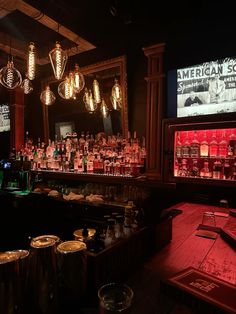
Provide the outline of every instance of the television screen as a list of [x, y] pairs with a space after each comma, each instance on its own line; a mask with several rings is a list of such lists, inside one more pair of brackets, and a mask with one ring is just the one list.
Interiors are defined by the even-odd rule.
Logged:
[[0, 132], [10, 131], [10, 109], [9, 104], [5, 103], [7, 104], [0, 104]]
[[208, 62], [193, 66], [177, 70], [177, 117], [195, 116], [200, 115], [234, 112], [236, 111], [236, 58], [225, 58], [219, 60]]

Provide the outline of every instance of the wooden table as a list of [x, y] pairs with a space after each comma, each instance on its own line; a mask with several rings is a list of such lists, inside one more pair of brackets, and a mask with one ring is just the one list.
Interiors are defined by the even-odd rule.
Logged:
[[[173, 235], [171, 243], [168, 245], [151, 260], [147, 267], [155, 268], [162, 278], [167, 278], [188, 267], [193, 267], [233, 284], [236, 285], [236, 251], [218, 234], [216, 240], [195, 236], [197, 227], [202, 221], [202, 216], [204, 211], [220, 211], [219, 207], [202, 204], [188, 203], [180, 203], [173, 206], [184, 211], [173, 219]], [[228, 218], [222, 217], [215, 217], [217, 227], [231, 228], [236, 230], [236, 217], [229, 216]]]

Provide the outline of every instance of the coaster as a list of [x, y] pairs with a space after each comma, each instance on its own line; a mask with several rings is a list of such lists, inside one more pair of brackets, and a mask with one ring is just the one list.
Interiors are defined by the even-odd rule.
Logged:
[[217, 238], [217, 233], [212, 231], [200, 229], [201, 230], [197, 230], [195, 234], [197, 236], [206, 238], [215, 239]]

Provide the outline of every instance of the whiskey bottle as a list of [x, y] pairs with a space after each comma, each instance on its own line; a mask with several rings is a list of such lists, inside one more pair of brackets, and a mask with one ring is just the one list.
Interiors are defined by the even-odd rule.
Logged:
[[231, 157], [232, 157], [236, 155], [236, 137], [234, 131], [235, 133], [235, 129], [232, 129], [229, 139], [228, 150], [228, 156]]
[[176, 152], [176, 156], [177, 158], [181, 158], [182, 156], [182, 144], [180, 138], [180, 134], [178, 131], [177, 134], [176, 149], [175, 148]]
[[205, 129], [203, 139], [200, 144], [200, 156], [203, 157], [208, 157], [209, 153], [209, 145], [207, 140], [206, 131]]
[[194, 131], [194, 136], [192, 142], [190, 146], [190, 156], [193, 157], [199, 157], [200, 153], [200, 146], [199, 142], [197, 138], [197, 133], [198, 132]]
[[182, 147], [182, 157], [183, 157], [185, 158], [190, 156], [190, 145], [188, 135], [188, 131], [186, 131], [186, 139], [183, 146]]
[[192, 169], [190, 171], [190, 176], [195, 177], [199, 177], [200, 175], [200, 171], [198, 165], [198, 161], [197, 159], [193, 159]]
[[218, 155], [219, 157], [226, 158], [226, 157], [228, 153], [228, 147], [227, 142], [225, 136], [225, 130], [223, 130], [222, 133], [222, 137], [220, 143], [219, 141], [219, 146]]
[[213, 179], [221, 179], [222, 177], [222, 165], [220, 161], [221, 160], [216, 160], [213, 165], [213, 170], [212, 175]]
[[224, 163], [223, 172], [223, 179], [227, 180], [230, 179], [231, 179], [231, 168], [229, 162], [229, 161], [227, 158]]
[[206, 160], [205, 159], [203, 167], [200, 171], [200, 177], [205, 178], [211, 178], [212, 176], [212, 172], [209, 167], [209, 162]]
[[212, 135], [212, 139], [209, 146], [209, 156], [212, 157], [217, 157], [218, 155], [218, 143], [216, 137], [216, 131], [214, 130]]
[[189, 173], [187, 161], [186, 159], [182, 159], [181, 165], [178, 173], [179, 176], [188, 177], [189, 175]]

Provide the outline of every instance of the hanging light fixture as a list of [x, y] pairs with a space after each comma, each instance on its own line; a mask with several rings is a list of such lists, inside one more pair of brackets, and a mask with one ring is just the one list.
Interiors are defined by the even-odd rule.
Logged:
[[119, 84], [117, 79], [115, 79], [115, 82], [112, 88], [111, 96], [110, 99], [114, 110], [120, 110], [122, 106], [122, 97], [121, 86]]
[[49, 52], [49, 56], [52, 68], [53, 68], [54, 75], [57, 80], [61, 79], [64, 73], [64, 72], [68, 58], [66, 51], [62, 50], [61, 46], [59, 42], [56, 42], [55, 48], [53, 49]]
[[22, 77], [19, 71], [14, 67], [13, 58], [14, 57], [10, 56], [8, 61], [7, 65], [0, 70], [0, 83], [5, 87], [9, 89], [13, 89], [20, 85], [22, 81]]
[[73, 73], [74, 77], [74, 89], [76, 93], [78, 93], [84, 88], [85, 84], [84, 75], [80, 72], [79, 67], [79, 65], [77, 64], [75, 64], [75, 69]]
[[94, 78], [93, 84], [93, 88], [94, 100], [97, 102], [95, 103], [99, 103], [101, 102], [100, 91], [99, 84], [97, 80], [95, 79]]
[[33, 86], [31, 82], [27, 76], [26, 74], [26, 78], [22, 81], [21, 86], [22, 90], [23, 88], [24, 94], [30, 94], [33, 90]]
[[49, 86], [47, 85], [44, 91], [43, 90], [40, 96], [40, 99], [43, 104], [49, 106], [53, 104], [55, 102], [56, 98], [53, 92], [51, 91]]
[[112, 97], [116, 99], [117, 101], [121, 103], [122, 99], [122, 97], [121, 86], [119, 84], [117, 79], [115, 79], [115, 82], [112, 88]]
[[58, 85], [58, 92], [60, 96], [64, 99], [73, 99], [77, 98], [75, 96], [74, 81], [74, 77], [73, 72], [70, 72], [68, 77]]
[[109, 114], [108, 108], [103, 98], [102, 100], [100, 110], [103, 117], [103, 118], [107, 118]]
[[121, 109], [122, 105], [123, 104], [114, 97], [112, 96], [111, 95], [110, 99], [114, 110], [118, 110], [117, 111]]
[[91, 113], [95, 112], [95, 111], [97, 108], [97, 104], [93, 98], [93, 96], [91, 90], [87, 91], [85, 91], [85, 95], [84, 95], [83, 99], [85, 103], [85, 106], [88, 112]]
[[36, 50], [35, 46], [33, 42], [30, 42], [29, 47], [28, 45], [28, 50], [27, 67], [27, 76], [29, 80], [33, 80], [35, 78], [36, 66]]

